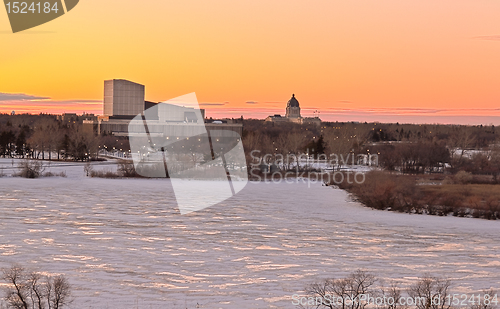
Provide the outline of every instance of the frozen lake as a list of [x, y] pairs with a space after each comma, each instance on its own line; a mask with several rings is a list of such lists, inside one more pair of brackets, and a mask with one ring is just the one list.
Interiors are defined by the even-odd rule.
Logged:
[[[67, 178], [24, 179], [9, 177], [0, 178], [0, 267], [7, 267], [16, 262], [26, 266], [56, 274], [63, 272], [72, 284], [75, 300], [70, 308], [183, 308], [266, 308], [295, 308], [291, 302], [292, 294], [301, 292], [305, 286], [320, 278], [343, 276], [359, 268], [369, 271], [381, 278], [395, 278], [403, 284], [410, 284], [425, 273], [452, 278], [454, 293], [471, 292], [493, 287], [500, 288], [500, 222], [477, 219], [411, 215], [371, 210], [349, 200], [345, 191], [302, 182], [291, 184], [249, 183], [240, 194], [215, 206], [184, 216], [180, 216], [168, 179], [94, 179], [83, 177], [83, 165], [63, 163], [53, 171], [66, 170]], [[11, 166], [11, 160], [0, 160], [0, 165]]]

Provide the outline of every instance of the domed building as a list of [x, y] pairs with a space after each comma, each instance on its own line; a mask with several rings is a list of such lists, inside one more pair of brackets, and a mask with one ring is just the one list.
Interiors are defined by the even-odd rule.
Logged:
[[288, 118], [301, 118], [300, 111], [300, 106], [298, 100], [296, 99], [294, 94], [292, 94], [292, 98], [288, 101], [286, 109], [286, 113], [285, 117]]
[[287, 102], [286, 109], [286, 113], [284, 117], [278, 114], [272, 116], [268, 116], [265, 120], [279, 123], [280, 122], [292, 122], [301, 124], [306, 123], [313, 123], [319, 125], [321, 124], [321, 119], [318, 117], [308, 117], [302, 118], [300, 110], [300, 104], [293, 93], [291, 99]]

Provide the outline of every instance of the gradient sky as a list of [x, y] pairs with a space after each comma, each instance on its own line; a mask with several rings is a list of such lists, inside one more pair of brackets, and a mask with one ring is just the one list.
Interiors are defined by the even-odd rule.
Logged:
[[117, 78], [127, 79], [146, 85], [146, 100], [162, 101], [195, 91], [208, 116], [249, 117], [263, 118], [270, 114], [283, 113], [286, 102], [294, 92], [301, 104], [303, 116], [312, 116], [316, 109], [324, 120], [500, 124], [500, 1], [428, 0], [412, 1], [390, 0], [319, 0], [311, 2], [300, 0], [177, 1], [155, 0], [81, 0], [77, 7], [58, 19], [28, 31], [12, 34], [5, 9], [0, 8], [0, 112], [80, 112], [102, 113], [103, 80]]

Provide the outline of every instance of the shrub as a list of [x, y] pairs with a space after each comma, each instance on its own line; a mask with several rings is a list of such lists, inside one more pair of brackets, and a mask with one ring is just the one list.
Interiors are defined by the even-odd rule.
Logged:
[[495, 197], [490, 197], [490, 198], [486, 200], [486, 209], [487, 207], [485, 218], [489, 220], [493, 220], [500, 219], [500, 207], [498, 199], [494, 198]]
[[93, 172], [93, 168], [90, 161], [86, 163], [84, 167], [84, 171], [87, 177], [90, 176], [91, 176], [92, 172]]
[[90, 177], [105, 178], [119, 178], [120, 176], [119, 174], [108, 170], [100, 171], [94, 171], [94, 170], [90, 172]]
[[42, 162], [41, 161], [31, 160], [23, 160], [18, 166], [19, 172], [14, 176], [19, 176], [25, 178], [29, 178], [33, 179], [42, 176], [44, 169], [45, 169]]
[[443, 185], [448, 184], [454, 184], [455, 182], [453, 178], [454, 177], [446, 176], [442, 182]]
[[118, 172], [124, 177], [140, 177], [140, 176], [136, 171], [133, 162], [129, 161], [122, 161], [119, 163]]
[[137, 173], [132, 162], [128, 161], [120, 161], [118, 167], [117, 172], [113, 172], [109, 170], [94, 170], [92, 166], [88, 162], [84, 167], [84, 171], [86, 175], [91, 177], [106, 178], [110, 178], [133, 177], [143, 177]]
[[459, 171], [454, 177], [454, 182], [458, 184], [468, 184], [472, 182], [473, 178], [472, 174], [468, 172], [464, 171]]
[[47, 172], [43, 173], [43, 177], [67, 177], [66, 172], [63, 171], [59, 173]]
[[414, 179], [403, 176], [399, 176], [377, 171], [373, 171], [365, 174], [365, 182], [361, 184], [344, 182], [339, 184], [339, 188], [344, 189], [353, 194], [358, 201], [369, 207], [382, 210], [387, 209], [398, 211], [407, 212], [419, 209], [419, 199], [420, 195]]
[[[417, 185], [415, 177], [408, 175], [397, 175], [378, 171], [366, 173], [365, 182], [361, 184], [353, 182], [349, 183], [345, 181], [337, 186], [351, 193], [356, 200], [369, 207], [376, 209], [422, 214], [445, 216], [451, 213], [453, 216], [481, 218], [492, 220], [500, 219], [500, 186], [488, 184], [433, 184], [429, 185], [423, 184]], [[470, 174], [465, 172], [458, 175], [458, 179], [470, 179]]]

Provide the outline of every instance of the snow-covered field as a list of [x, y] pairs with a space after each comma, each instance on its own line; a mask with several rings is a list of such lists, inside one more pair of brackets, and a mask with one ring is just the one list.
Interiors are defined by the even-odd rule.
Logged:
[[[411, 215], [372, 210], [350, 201], [344, 191], [301, 181], [291, 184], [249, 183], [241, 193], [215, 206], [184, 216], [179, 214], [168, 179], [93, 179], [84, 177], [83, 164], [67, 163], [52, 163], [50, 169], [54, 172], [66, 171], [67, 178], [24, 179], [11, 177], [0, 177], [0, 268], [17, 263], [43, 271], [65, 274], [72, 284], [75, 299], [72, 308], [293, 308], [291, 296], [319, 278], [343, 276], [359, 268], [367, 270], [382, 278], [395, 278], [403, 284], [410, 284], [425, 273], [449, 277], [454, 281], [453, 292], [458, 293], [476, 291], [491, 287], [500, 288], [500, 222], [475, 219]], [[0, 167], [9, 168], [18, 163], [0, 159]], [[102, 165], [96, 168], [116, 169], [115, 165]], [[6, 175], [12, 170], [4, 169]]]

